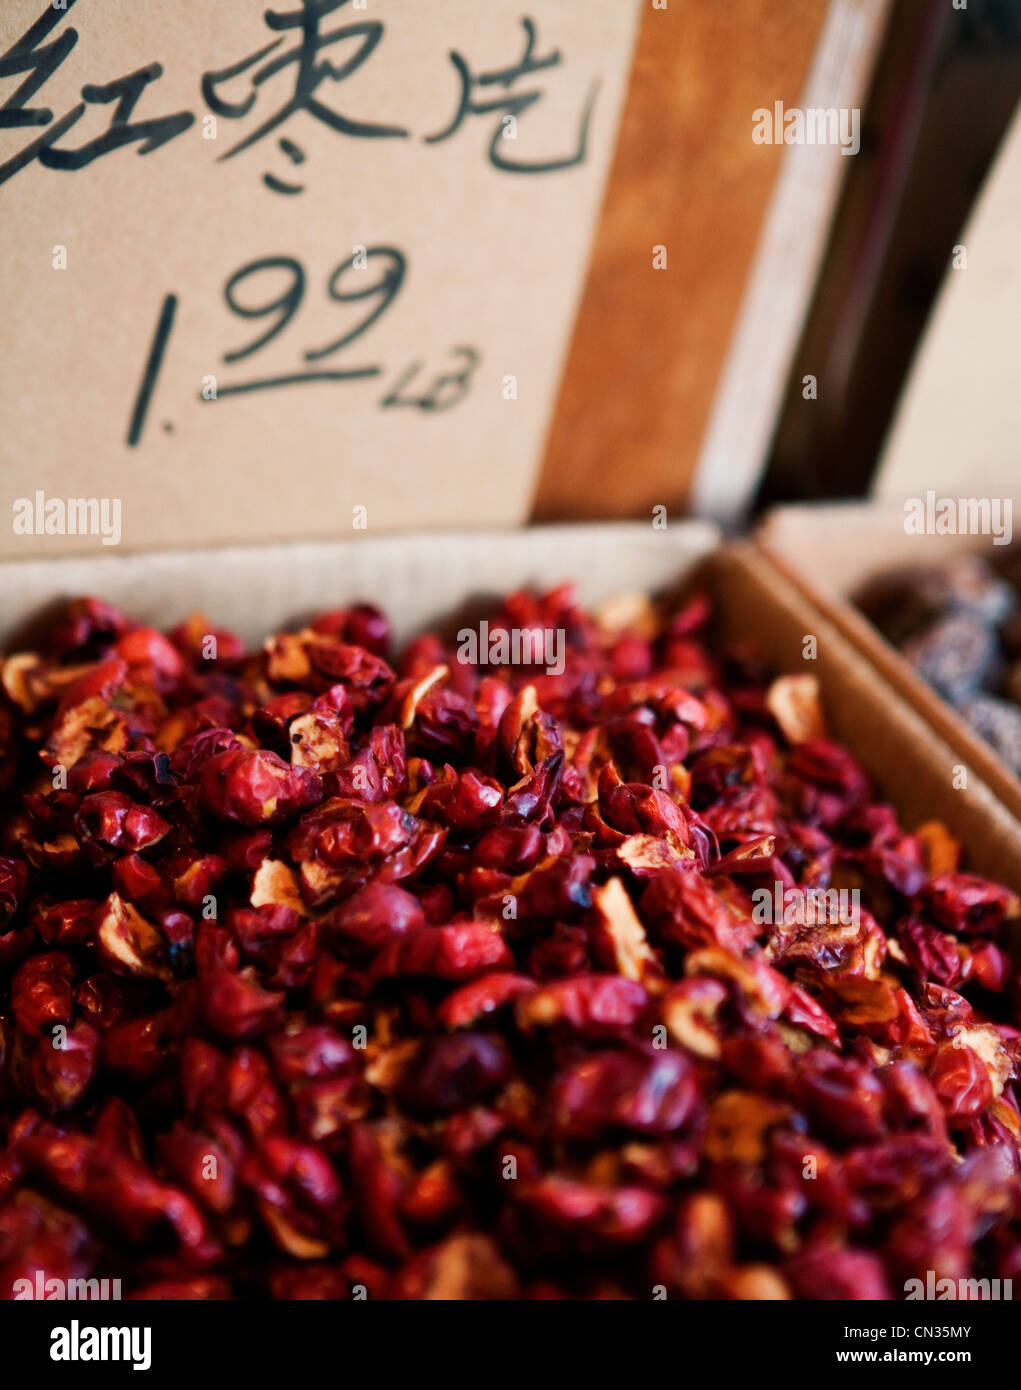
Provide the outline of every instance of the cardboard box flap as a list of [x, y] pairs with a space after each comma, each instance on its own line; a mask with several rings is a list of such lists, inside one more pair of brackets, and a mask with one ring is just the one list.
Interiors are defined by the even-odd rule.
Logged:
[[213, 622], [236, 630], [248, 643], [259, 644], [266, 634], [331, 607], [360, 600], [371, 600], [389, 613], [399, 642], [479, 596], [501, 595], [517, 587], [547, 587], [574, 581], [582, 603], [595, 604], [621, 591], [661, 589], [715, 547], [719, 537], [713, 524], [691, 521], [658, 532], [645, 524], [561, 526], [506, 532], [373, 537], [337, 542], [307, 542], [48, 561], [36, 560], [0, 563], [0, 645], [8, 646], [24, 623], [58, 598], [89, 592], [124, 607], [134, 619], [165, 627], [195, 611], [203, 611]]

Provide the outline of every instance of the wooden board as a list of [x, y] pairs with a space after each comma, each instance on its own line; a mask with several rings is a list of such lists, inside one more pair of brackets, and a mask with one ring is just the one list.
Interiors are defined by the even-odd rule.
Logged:
[[[777, 100], [797, 104], [827, 15], [825, 0], [728, 0], [671, 0], [664, 11], [647, 0], [611, 179], [547, 448], [534, 508], [535, 518], [640, 516], [656, 503], [680, 507], [689, 485], [759, 235], [782, 160], [783, 148], [752, 143], [752, 112]], [[667, 246], [667, 270], [653, 270], [653, 248]]]

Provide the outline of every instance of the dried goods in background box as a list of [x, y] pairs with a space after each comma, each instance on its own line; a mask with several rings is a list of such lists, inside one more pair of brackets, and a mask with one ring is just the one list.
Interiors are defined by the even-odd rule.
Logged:
[[1014, 548], [995, 566], [981, 555], [960, 554], [941, 565], [897, 570], [874, 578], [858, 595], [859, 604], [887, 639], [902, 651], [919, 675], [937, 690], [995, 750], [1014, 774], [1021, 772], [1021, 553]]

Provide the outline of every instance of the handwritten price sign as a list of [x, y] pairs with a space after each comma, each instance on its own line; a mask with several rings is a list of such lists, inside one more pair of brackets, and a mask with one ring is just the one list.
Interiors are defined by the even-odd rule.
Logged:
[[[0, 342], [0, 467], [10, 497], [119, 497], [125, 546], [347, 533], [355, 516], [372, 528], [507, 524], [525, 516], [583, 275], [628, 76], [638, 0], [313, 0], [267, 9], [264, 0], [53, 0], [6, 0], [0, 12], [0, 216], [5, 234], [0, 276], [6, 330]], [[90, 548], [89, 536], [21, 534], [0, 522], [0, 554]]]

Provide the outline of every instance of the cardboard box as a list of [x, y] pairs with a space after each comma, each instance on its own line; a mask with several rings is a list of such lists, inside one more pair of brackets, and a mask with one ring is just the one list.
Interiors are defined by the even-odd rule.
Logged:
[[938, 693], [917, 675], [912, 667], [853, 604], [853, 596], [872, 578], [899, 567], [936, 565], [956, 553], [996, 554], [990, 535], [910, 535], [905, 532], [903, 506], [886, 503], [842, 503], [823, 506], [781, 507], [770, 513], [758, 531], [757, 541], [773, 562], [847, 640], [923, 718], [955, 754], [955, 760], [981, 779], [1015, 818], [1021, 818], [1021, 782], [994, 751]]
[[753, 647], [780, 671], [804, 669], [803, 637], [815, 636], [818, 654], [810, 667], [819, 680], [829, 727], [857, 756], [909, 827], [940, 818], [966, 848], [969, 867], [1021, 889], [1021, 827], [976, 775], [962, 791], [953, 789], [952, 770], [960, 755], [926, 725], [921, 714], [870, 667], [862, 652], [753, 544], [718, 546], [713, 527], [689, 521], [659, 532], [643, 524], [538, 528], [521, 531], [307, 543], [0, 565], [0, 639], [7, 647], [32, 615], [61, 595], [91, 591], [121, 605], [134, 616], [166, 627], [197, 608], [252, 642], [319, 609], [369, 597], [390, 612], [399, 642], [427, 623], [445, 620], [471, 599], [525, 585], [548, 586], [574, 579], [582, 602], [593, 605], [622, 590], [667, 591], [689, 581], [703, 585], [715, 600], [721, 639]]

